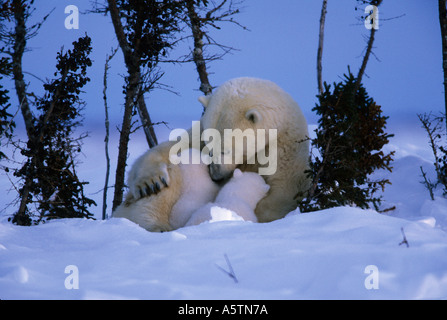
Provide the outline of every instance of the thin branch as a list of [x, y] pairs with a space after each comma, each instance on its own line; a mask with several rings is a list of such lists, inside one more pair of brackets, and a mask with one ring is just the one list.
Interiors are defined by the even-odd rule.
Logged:
[[48, 83], [44, 81], [44, 80], [37, 76], [32, 73], [25, 71], [22, 72], [25, 74], [27, 74], [35, 78], [40, 81], [44, 84]]
[[[205, 61], [203, 55], [204, 46], [203, 41], [204, 32], [201, 29], [202, 22], [195, 10], [195, 1], [191, 0], [187, 0], [186, 3], [194, 41], [194, 49], [192, 54], [200, 80], [200, 90], [206, 95], [210, 94], [212, 90], [212, 86], [211, 86], [208, 78], [208, 74]], [[208, 19], [211, 12], [210, 10], [207, 15]], [[222, 6], [226, 0], [221, 3]]]
[[328, 154], [332, 145], [332, 137], [330, 137], [327, 142], [324, 154], [320, 155], [324, 158], [323, 159], [321, 163], [321, 167], [319, 169], [312, 182], [311, 188], [309, 189], [307, 197], [307, 200], [309, 203], [314, 196], [321, 176], [323, 174], [328, 157], [329, 158]]
[[110, 159], [108, 146], [109, 142], [110, 126], [108, 108], [106, 90], [107, 92], [107, 74], [110, 67], [109, 63], [115, 55], [119, 48], [113, 49], [111, 55], [107, 55], [105, 64], [104, 68], [103, 85], [103, 96], [105, 112], [105, 124], [106, 134], [104, 142], [105, 144], [106, 168], [106, 173], [104, 189], [103, 194], [103, 199], [102, 218], [103, 220], [107, 219], [107, 196], [108, 186], [110, 171]]
[[[356, 93], [359, 88], [362, 80], [362, 78], [365, 72], [367, 63], [370, 55], [372, 51], [374, 40], [375, 38], [376, 28], [372, 27], [370, 32], [370, 36], [368, 42], [365, 54], [360, 68], [357, 76], [357, 80], [355, 86], [355, 91]], [[374, 3], [376, 7], [380, 6], [383, 0], [378, 0]]]
[[[445, 112], [447, 115], [447, 7], [446, 9], [447, 1], [445, 0], [438, 0], [439, 22], [440, 23], [442, 51], [442, 61], [443, 75], [444, 97], [444, 104]], [[447, 121], [446, 124], [447, 127]]]
[[319, 42], [317, 54], [317, 75], [318, 87], [319, 95], [323, 93], [322, 67], [323, 41], [324, 43], [324, 33], [325, 19], [327, 11], [327, 0], [323, 0], [323, 1], [320, 18], [319, 40]]
[[409, 244], [405, 235], [403, 227], [401, 227], [401, 232], [403, 237], [403, 241], [399, 243], [399, 246], [403, 244], [405, 244], [407, 248], [409, 248]]
[[[249, 30], [236, 21], [232, 17], [241, 11], [233, 8], [233, 1], [223, 0], [217, 5], [214, 4], [213, 8], [208, 10], [206, 5], [200, 7], [195, 0], [185, 0], [187, 12], [186, 17], [184, 21], [190, 28], [192, 32], [192, 36], [194, 43], [194, 48], [191, 53], [192, 59], [188, 59], [189, 55], [184, 58], [183, 61], [190, 60], [194, 61], [199, 76], [200, 84], [200, 89], [205, 95], [209, 95], [212, 91], [213, 88], [209, 82], [208, 73], [206, 62], [208, 61], [220, 59], [226, 54], [235, 49], [230, 47], [221, 45], [214, 41], [204, 29], [208, 26], [221, 30], [217, 23], [226, 22], [232, 22], [245, 30]], [[205, 47], [209, 45], [215, 45], [224, 51], [222, 54], [209, 57], [205, 57]], [[204, 39], [208, 42], [209, 43], [205, 43]]]
[[213, 14], [217, 11], [221, 9], [227, 1], [228, 0], [223, 0], [220, 4], [213, 9], [208, 12], [207, 13], [205, 19], [209, 20], [211, 19]]
[[[363, 76], [365, 72], [367, 63], [372, 50], [373, 44], [375, 37], [376, 28], [371, 28], [370, 34], [365, 54], [363, 58], [362, 63], [357, 76], [356, 88], [357, 90], [360, 86]], [[357, 91], [356, 89], [355, 92]]]
[[435, 201], [434, 196], [433, 190], [435, 186], [436, 185], [432, 183], [428, 177], [427, 179], [426, 172], [424, 172], [422, 165], [421, 167], [420, 165], [420, 170], [422, 174], [422, 176], [424, 180], [422, 183], [426, 187], [429, 192], [431, 199], [431, 200]]
[[436, 172], [438, 177], [438, 179], [441, 174], [441, 169], [439, 165], [439, 157], [437, 151], [437, 138], [438, 140], [440, 130], [441, 130], [439, 121], [438, 120], [432, 128], [432, 123], [430, 119], [431, 115], [421, 114], [419, 114], [417, 115], [423, 127], [427, 133], [430, 141], [429, 144], [432, 150], [433, 154], [435, 158], [435, 164], [434, 162]]
[[227, 255], [225, 253], [224, 255], [227, 265], [229, 269], [229, 271], [228, 271], [224, 269], [218, 265], [216, 263], [216, 267], [220, 270], [226, 274], [231, 278], [233, 279], [235, 283], [238, 283], [238, 280], [235, 274], [231, 264]]

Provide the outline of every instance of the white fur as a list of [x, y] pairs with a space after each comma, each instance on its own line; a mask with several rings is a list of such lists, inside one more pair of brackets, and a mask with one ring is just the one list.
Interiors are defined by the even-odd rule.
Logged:
[[[172, 177], [170, 186], [161, 190], [158, 194], [144, 197], [139, 199], [134, 198], [131, 191], [126, 196], [126, 201], [117, 208], [113, 213], [113, 217], [121, 217], [129, 219], [149, 231], [157, 232], [174, 230], [184, 226], [195, 210], [209, 202], [214, 200], [219, 190], [219, 186], [210, 179], [207, 166], [203, 163], [197, 164], [186, 164], [191, 160], [193, 155], [197, 156], [198, 150], [188, 149], [180, 155], [182, 162], [178, 165], [167, 165], [165, 170], [169, 170]], [[137, 160], [137, 163], [145, 160], [144, 157]], [[133, 175], [129, 175], [129, 179], [133, 179]]]
[[193, 213], [186, 226], [196, 225], [206, 221], [237, 220], [241, 220], [257, 222], [257, 219], [254, 210], [258, 202], [267, 194], [269, 187], [265, 182], [263, 178], [256, 173], [250, 172], [242, 172], [238, 169], [236, 169], [231, 180], [222, 187], [213, 203], [208, 203]]
[[[309, 151], [308, 130], [307, 122], [300, 108], [291, 96], [271, 81], [253, 78], [243, 77], [230, 80], [221, 85], [210, 95], [200, 101], [206, 104], [205, 112], [201, 120], [202, 129], [213, 128], [222, 133], [228, 128], [244, 130], [248, 128], [257, 129], [277, 129], [277, 169], [273, 175], [264, 175], [263, 177], [270, 188], [268, 195], [261, 200], [256, 207], [255, 212], [260, 222], [266, 222], [281, 218], [297, 207], [297, 202], [309, 188], [309, 181], [305, 172], [308, 168]], [[248, 164], [243, 163], [239, 168], [243, 171], [259, 172], [260, 163]], [[227, 172], [235, 169], [234, 165], [221, 165], [222, 170]], [[247, 120], [249, 115], [254, 115], [255, 122]]]
[[[183, 180], [180, 199], [175, 204], [172, 209], [170, 216], [170, 223], [173, 228], [176, 229], [184, 226], [191, 216], [193, 212], [207, 203], [214, 200], [219, 190], [218, 185], [211, 180], [207, 167], [204, 163], [198, 164], [185, 164], [181, 163], [180, 166]], [[200, 153], [200, 151], [192, 149], [188, 149], [190, 153]]]

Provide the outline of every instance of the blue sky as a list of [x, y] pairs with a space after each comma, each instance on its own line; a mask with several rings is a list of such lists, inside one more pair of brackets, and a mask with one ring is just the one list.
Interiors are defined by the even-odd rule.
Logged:
[[[268, 79], [277, 83], [292, 95], [301, 106], [310, 123], [316, 123], [316, 117], [311, 110], [315, 104], [317, 91], [316, 72], [316, 58], [321, 0], [244, 0], [241, 13], [235, 18], [251, 31], [245, 31], [233, 24], [221, 25], [222, 29], [213, 31], [213, 37], [221, 43], [239, 49], [221, 60], [209, 64], [211, 85], [216, 86], [233, 77], [250, 76]], [[416, 113], [432, 111], [437, 112], [444, 110], [443, 97], [441, 53], [441, 42], [436, 1], [416, 0], [385, 0], [379, 10], [380, 28], [376, 34], [374, 53], [380, 61], [373, 57], [369, 61], [363, 82], [369, 93], [390, 117], [390, 123], [416, 119]], [[91, 7], [90, 0], [42, 0], [37, 2], [37, 9], [33, 16], [36, 21], [54, 8], [52, 13], [36, 37], [30, 40], [28, 45], [31, 50], [24, 56], [24, 70], [43, 79], [51, 77], [54, 71], [56, 53], [61, 47], [70, 48], [72, 42], [86, 33], [93, 38], [93, 65], [89, 71], [90, 83], [86, 86], [83, 98], [87, 103], [85, 113], [87, 125], [102, 125], [104, 116], [102, 96], [102, 81], [105, 57], [117, 44], [110, 17], [96, 14], [81, 14]], [[349, 64], [355, 75], [361, 63], [369, 32], [358, 19], [364, 9], [354, 0], [329, 0], [327, 17], [323, 58], [323, 79], [329, 83], [339, 81]], [[175, 95], [167, 91], [157, 90], [146, 95], [147, 106], [154, 122], [167, 121], [171, 128], [184, 127], [200, 117], [202, 109], [196, 99], [200, 96], [198, 78], [193, 63], [179, 65], [161, 65], [166, 74], [161, 80], [180, 94]], [[123, 76], [125, 69], [120, 51], [111, 62], [108, 93], [113, 128], [121, 122], [124, 98], [122, 94]], [[79, 30], [66, 29], [64, 23], [66, 16], [64, 10], [67, 5], [75, 5], [80, 9]], [[192, 43], [184, 43], [171, 52], [172, 57], [186, 54]], [[38, 95], [41, 91], [41, 82], [27, 74], [26, 79]], [[167, 128], [161, 127], [156, 130], [164, 139]]]

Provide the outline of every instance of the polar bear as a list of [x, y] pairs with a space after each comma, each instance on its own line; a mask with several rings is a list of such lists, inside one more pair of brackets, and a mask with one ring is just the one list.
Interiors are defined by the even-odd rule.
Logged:
[[[190, 149], [181, 154], [182, 162], [178, 165], [169, 164], [166, 169], [172, 178], [172, 183], [169, 188], [165, 188], [159, 192], [148, 197], [144, 197], [136, 200], [130, 192], [126, 195], [126, 199], [113, 213], [113, 218], [126, 218], [134, 222], [149, 231], [156, 232], [171, 231], [184, 226], [191, 216], [194, 211], [206, 204], [214, 200], [220, 188], [218, 184], [211, 180], [207, 166], [203, 163], [191, 164], [190, 159], [200, 151]], [[155, 193], [155, 190], [146, 190], [146, 192]]]
[[[233, 163], [215, 162], [209, 165], [209, 174], [213, 180], [222, 183], [229, 179], [236, 168], [245, 171], [261, 173], [260, 170], [272, 164], [259, 161], [262, 156], [273, 155], [271, 161], [275, 170], [262, 176], [270, 188], [266, 196], [258, 202], [255, 212], [259, 222], [267, 222], [281, 218], [297, 207], [297, 202], [309, 188], [309, 180], [305, 172], [308, 168], [309, 152], [308, 126], [301, 109], [291, 96], [273, 82], [262, 79], [243, 77], [230, 80], [221, 85], [212, 94], [198, 98], [205, 110], [200, 121], [201, 138], [204, 132], [211, 129], [225, 137], [225, 130], [244, 130], [249, 129], [259, 132], [264, 129], [269, 136], [256, 141], [256, 154], [250, 159], [244, 151], [239, 159], [234, 159]], [[174, 195], [178, 192], [179, 185], [177, 181], [179, 175], [171, 168], [170, 157], [170, 150], [178, 141], [167, 141], [148, 151], [139, 158], [130, 170], [128, 182], [130, 193], [134, 201], [142, 197], [151, 196], [153, 190], [163, 192], [169, 188]], [[220, 153], [215, 147], [212, 151], [213, 160], [232, 151], [223, 144]], [[190, 131], [191, 142], [194, 148], [194, 134]], [[203, 148], [205, 140], [201, 143], [199, 148]], [[270, 135], [272, 129], [275, 134]], [[243, 148], [248, 146], [248, 141]]]
[[197, 225], [206, 221], [210, 221], [235, 219], [248, 221], [257, 222], [257, 218], [254, 211], [258, 202], [264, 197], [270, 188], [259, 174], [252, 172], [242, 172], [238, 169], [235, 169], [233, 176], [222, 188], [219, 192], [214, 202], [206, 204], [194, 212], [185, 226]]

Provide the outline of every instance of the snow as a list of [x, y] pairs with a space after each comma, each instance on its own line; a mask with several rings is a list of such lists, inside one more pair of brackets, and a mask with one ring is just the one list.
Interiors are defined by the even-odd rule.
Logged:
[[222, 221], [232, 221], [230, 220], [237, 221], [244, 221], [244, 219], [238, 215], [238, 214], [233, 211], [217, 206], [212, 206], [210, 209], [211, 220], [208, 221], [211, 223]]
[[[385, 189], [383, 209], [395, 206], [395, 210], [384, 213], [349, 207], [345, 207], [304, 214], [294, 211], [283, 219], [264, 224], [243, 221], [223, 211], [216, 211], [213, 222], [179, 229], [173, 232], [150, 233], [124, 218], [105, 220], [70, 219], [54, 220], [34, 227], [21, 227], [10, 224], [4, 216], [0, 222], [0, 299], [255, 299], [447, 299], [447, 200], [442, 197], [442, 191], [437, 189], [435, 201], [430, 200], [428, 192], [421, 183], [419, 165], [433, 178], [434, 174], [429, 153], [408, 146], [396, 138], [387, 148], [397, 150], [393, 173], [379, 172], [378, 177], [385, 175], [394, 183]], [[237, 278], [237, 283], [220, 268], [228, 270], [226, 255]], [[404, 235], [409, 246], [403, 243]]]
[[[303, 214], [292, 213], [287, 218], [267, 224], [233, 221], [209, 223], [160, 234], [148, 232], [123, 218], [104, 221], [78, 220], [58, 220], [31, 228], [18, 227], [5, 223], [0, 224], [1, 241], [2, 245], [0, 271], [0, 296], [4, 299], [242, 299], [416, 299], [447, 298], [447, 233], [422, 222], [414, 222], [354, 208], [339, 208], [315, 213]], [[65, 267], [75, 265], [79, 272], [79, 289], [65, 289], [65, 279], [70, 275], [65, 272]], [[371, 265], [377, 266], [379, 274], [378, 289], [365, 289], [367, 275], [364, 269]], [[239, 282], [235, 283], [215, 265], [225, 266], [225, 253], [229, 259]], [[400, 228], [404, 229], [410, 247], [398, 244], [403, 240]]]

